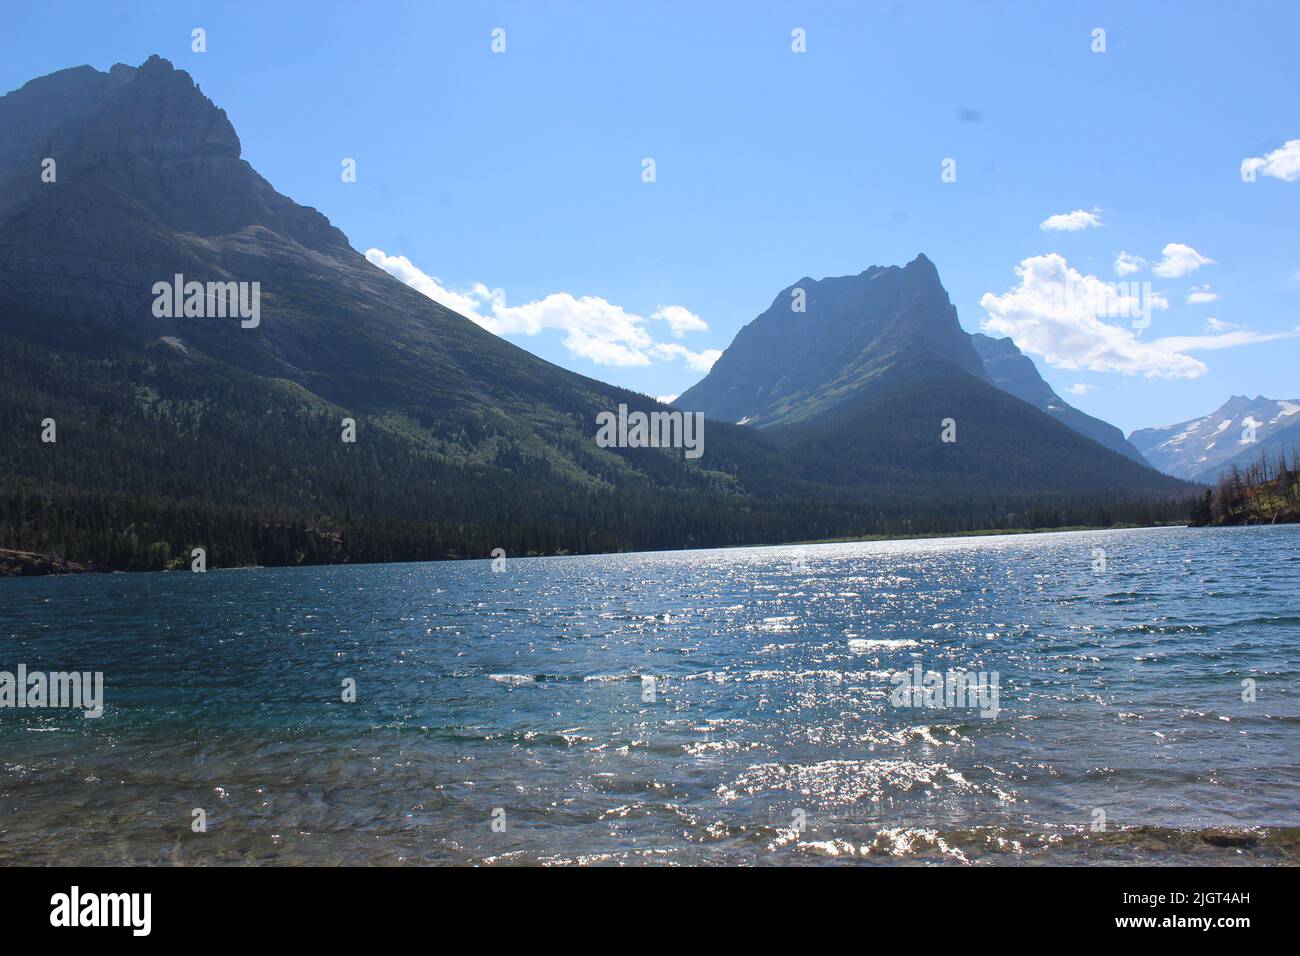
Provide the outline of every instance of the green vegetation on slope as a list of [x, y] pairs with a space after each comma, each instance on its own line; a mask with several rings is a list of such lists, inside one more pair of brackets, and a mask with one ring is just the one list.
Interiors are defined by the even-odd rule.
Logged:
[[[142, 355], [83, 356], [8, 337], [0, 343], [6, 387], [0, 394], [0, 429], [11, 439], [0, 445], [0, 547], [52, 554], [101, 569], [140, 570], [188, 566], [192, 548], [205, 548], [210, 567], [445, 559], [488, 556], [498, 546], [512, 556], [760, 544], [838, 537], [1168, 521], [1187, 514], [1179, 495], [1153, 493], [1145, 497], [1104, 490], [1040, 494], [972, 484], [949, 496], [909, 489], [905, 481], [836, 488], [810, 479], [784, 447], [738, 437], [735, 427], [709, 422], [703, 468], [685, 468], [680, 451], [596, 449], [593, 420], [559, 419], [550, 439], [581, 469], [560, 468], [528, 442], [472, 419], [453, 423], [339, 409], [291, 383], [259, 377], [159, 344]], [[344, 416], [357, 419], [357, 443], [340, 441]], [[57, 441], [41, 442], [41, 421], [55, 419]]]

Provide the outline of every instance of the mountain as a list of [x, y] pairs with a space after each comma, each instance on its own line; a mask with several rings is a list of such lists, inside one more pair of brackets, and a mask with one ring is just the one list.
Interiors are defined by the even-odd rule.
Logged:
[[[711, 427], [702, 459], [655, 449], [600, 449], [593, 440], [597, 414], [625, 404], [636, 411], [662, 408], [652, 399], [566, 371], [531, 355], [411, 289], [367, 261], [324, 216], [279, 194], [241, 157], [241, 144], [225, 113], [205, 97], [188, 74], [155, 56], [136, 69], [118, 64], [105, 74], [85, 66], [38, 79], [0, 99], [0, 184], [0, 370], [7, 384], [0, 405], [7, 436], [0, 453], [5, 478], [46, 493], [130, 496], [131, 507], [166, 516], [175, 502], [248, 510], [237, 520], [317, 526], [361, 515], [378, 522], [436, 523], [428, 554], [480, 553], [448, 538], [476, 536], [536, 549], [674, 545], [726, 537], [725, 517], [701, 518], [699, 495], [723, 495], [752, 514], [751, 492], [773, 490], [783, 467], [764, 442], [738, 428]], [[187, 281], [259, 284], [261, 317], [251, 328], [236, 318], [157, 317], [154, 286], [179, 274]], [[641, 528], [640, 507], [665, 509], [662, 529]], [[45, 418], [58, 422], [57, 441], [47, 447], [38, 438]], [[355, 446], [340, 441], [343, 417], [358, 421]], [[44, 158], [56, 161], [54, 182], [43, 181]]]
[[[478, 463], [519, 455], [576, 480], [602, 481], [621, 458], [588, 441], [596, 412], [623, 402], [654, 409], [654, 401], [558, 368], [505, 341], [406, 286], [368, 262], [324, 216], [277, 193], [240, 155], [241, 144], [225, 113], [207, 99], [188, 75], [157, 56], [135, 69], [117, 64], [108, 74], [83, 67], [36, 80], [0, 99], [0, 124], [6, 131], [0, 178], [6, 185], [0, 218], [0, 332], [103, 361], [119, 355], [148, 356], [150, 365], [198, 373], [213, 366], [252, 376], [294, 399], [315, 399], [347, 411], [383, 415], [382, 428], [435, 454]], [[250, 329], [236, 319], [156, 317], [154, 285], [178, 274], [187, 280], [260, 283], [261, 320]], [[57, 182], [44, 184], [38, 176], [42, 156], [57, 159]]]
[[[205, 97], [187, 74], [154, 56], [138, 69], [117, 65], [107, 75], [83, 67], [37, 80], [0, 100], [0, 122], [10, 143], [0, 158], [0, 180], [8, 183], [0, 210], [0, 268], [5, 276], [0, 331], [54, 339], [100, 355], [116, 347], [137, 350], [165, 336], [185, 349], [264, 377], [291, 380], [340, 405], [375, 404], [408, 412], [472, 403], [474, 414], [505, 429], [547, 391], [589, 391], [600, 386], [543, 363], [393, 280], [358, 254], [323, 215], [281, 196], [240, 157], [241, 145], [226, 115]], [[159, 319], [152, 314], [154, 284], [179, 273], [192, 280], [260, 282], [263, 318], [255, 330], [217, 319]], [[57, 183], [42, 183], [36, 175], [42, 155], [57, 159]]]
[[[1300, 447], [1300, 399], [1276, 400], [1263, 397], [1234, 396], [1207, 416], [1171, 425], [1134, 431], [1129, 439], [1155, 467], [1168, 474], [1199, 482], [1212, 482], [1219, 474], [1235, 465], [1242, 467], [1258, 459], [1261, 452], [1287, 452]], [[1248, 429], [1252, 425], [1254, 430], [1252, 442]]]
[[924, 354], [947, 362], [987, 382], [981, 361], [957, 322], [956, 313], [931, 261], [922, 254], [905, 266], [873, 266], [858, 275], [815, 280], [805, 277], [778, 294], [769, 308], [741, 330], [705, 378], [682, 394], [673, 404], [679, 408], [702, 411], [711, 419], [763, 426], [799, 421], [832, 407], [903, 356]]
[[1112, 425], [1075, 409], [1060, 398], [1041, 376], [1032, 360], [1022, 353], [1010, 337], [996, 339], [981, 333], [971, 335], [972, 343], [993, 383], [1002, 390], [1038, 408], [1077, 432], [1143, 465], [1149, 464], [1135, 446], [1125, 439], [1121, 430]]
[[[703, 411], [712, 418], [762, 427], [800, 421], [819, 414], [852, 395], [901, 358], [922, 355], [948, 363], [1044, 411], [1073, 430], [1142, 465], [1148, 464], [1117, 428], [1074, 409], [1057, 396], [1011, 340], [964, 333], [933, 263], [921, 254], [904, 268], [873, 266], [859, 275], [814, 280], [807, 277], [781, 291], [766, 312], [744, 327], [704, 380], [682, 394], [674, 403], [677, 407]], [[802, 295], [804, 311], [795, 311], [796, 296]]]
[[[1121, 433], [1072, 409], [1043, 410], [1055, 396], [1011, 342], [976, 343], [964, 332], [933, 264], [922, 254], [904, 267], [872, 267], [857, 275], [816, 280], [805, 278], [779, 293], [771, 307], [743, 328], [703, 380], [677, 398], [674, 405], [768, 433], [804, 479], [836, 485], [863, 483], [903, 487], [932, 494], [1010, 490], [1173, 488], [1132, 450], [1124, 448]], [[956, 442], [941, 442], [941, 422], [951, 417], [956, 423]], [[805, 296], [806, 312], [792, 310], [791, 303], [800, 289]], [[1089, 432], [1108, 440], [1099, 444]]]
[[[153, 56], [139, 67], [65, 69], [0, 98], [0, 410], [0, 547], [122, 569], [187, 566], [192, 547], [207, 547], [210, 565], [402, 560], [507, 554], [733, 545], [856, 535], [1178, 518], [1184, 485], [1122, 461], [991, 386], [928, 260], [809, 285], [808, 315], [827, 335], [797, 366], [803, 378], [773, 384], [760, 374], [771, 356], [754, 352], [753, 382], [771, 403], [709, 422], [701, 458], [678, 449], [601, 447], [596, 415], [618, 409], [666, 412], [655, 400], [555, 367], [430, 300], [368, 262], [323, 215], [280, 194], [246, 162], [230, 120], [184, 72]], [[909, 401], [883, 436], [878, 422], [860, 422], [862, 470], [846, 470], [844, 449], [818, 428], [849, 397]], [[168, 308], [177, 275], [182, 283], [231, 284], [250, 314], [203, 317]], [[937, 424], [925, 400], [961, 411], [963, 439], [936, 458]], [[780, 350], [809, 337], [756, 329], [756, 343]], [[832, 395], [816, 385], [828, 356], [844, 358]], [[728, 423], [755, 412], [783, 428], [762, 430]], [[212, 316], [220, 285], [192, 298]], [[744, 350], [732, 349], [719, 365], [743, 371]], [[1027, 451], [1008, 439], [1007, 428], [1037, 443]]]
[[[1169, 478], [1093, 442], [1047, 414], [959, 368], [939, 360], [914, 356], [902, 358], [844, 401], [813, 418], [789, 425], [776, 425], [766, 430], [804, 478], [834, 484], [872, 483], [887, 486], [906, 486], [916, 494], [964, 496], [1013, 491], [1028, 493], [1055, 491], [1121, 492], [1142, 489], [1153, 492], [1181, 490]], [[956, 441], [941, 441], [941, 423], [952, 419]]]

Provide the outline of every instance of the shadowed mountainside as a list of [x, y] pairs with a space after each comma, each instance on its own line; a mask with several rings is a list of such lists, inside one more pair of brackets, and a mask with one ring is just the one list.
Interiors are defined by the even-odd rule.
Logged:
[[1149, 465], [1139, 450], [1125, 439], [1121, 429], [1088, 415], [1073, 407], [1060, 398], [1042, 377], [1031, 359], [1023, 354], [1009, 337], [997, 339], [976, 332], [970, 338], [994, 384], [1003, 390], [1043, 411], [1080, 434], [1143, 465]]

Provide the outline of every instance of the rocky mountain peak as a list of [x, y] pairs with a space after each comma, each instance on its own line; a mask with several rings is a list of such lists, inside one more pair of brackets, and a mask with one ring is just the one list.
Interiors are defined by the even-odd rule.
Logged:
[[963, 330], [933, 263], [923, 253], [904, 266], [871, 266], [858, 274], [817, 279], [804, 277], [778, 294], [769, 308], [743, 329], [703, 381], [685, 392], [674, 404], [722, 420], [767, 425], [796, 420], [827, 409], [897, 360], [928, 356], [948, 363], [988, 382], [984, 367]]
[[[190, 75], [156, 54], [136, 68], [117, 63], [106, 74], [84, 66], [46, 76], [0, 98], [0, 128], [7, 130], [0, 160], [0, 224], [18, 215], [29, 203], [60, 204], [79, 215], [115, 215], [136, 219], [150, 228], [208, 237], [228, 235], [260, 226], [311, 250], [339, 252], [349, 249], [345, 236], [314, 209], [301, 206], [278, 194], [241, 156], [241, 142], [225, 112], [204, 95]], [[57, 191], [39, 183], [40, 164], [46, 156], [58, 162]]]

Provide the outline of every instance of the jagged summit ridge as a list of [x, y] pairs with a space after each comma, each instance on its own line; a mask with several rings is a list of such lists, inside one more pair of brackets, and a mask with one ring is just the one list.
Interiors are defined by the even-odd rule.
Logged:
[[[46, 76], [0, 98], [0, 128], [7, 130], [0, 152], [0, 222], [16, 216], [31, 202], [63, 199], [63, 208], [119, 208], [118, 214], [136, 217], [143, 211], [162, 228], [201, 236], [224, 236], [258, 224], [308, 248], [322, 251], [347, 247], [347, 238], [317, 211], [283, 198], [241, 157], [242, 145], [226, 113], [202, 93], [192, 76], [156, 54], [136, 68], [117, 63], [106, 73], [82, 66]], [[57, 162], [57, 196], [35, 174], [47, 157]], [[138, 207], [130, 212], [119, 207], [127, 204]]]

